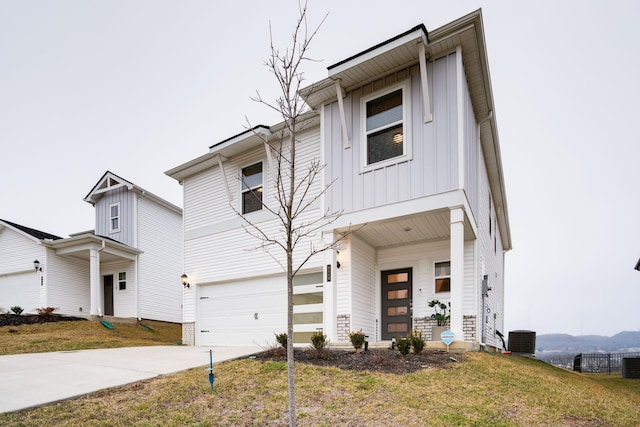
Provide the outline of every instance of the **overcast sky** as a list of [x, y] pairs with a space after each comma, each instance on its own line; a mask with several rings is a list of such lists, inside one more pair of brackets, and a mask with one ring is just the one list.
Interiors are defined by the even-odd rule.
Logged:
[[[640, 118], [640, 38], [636, 28], [640, 18], [640, 1], [397, 1], [310, 1], [311, 25], [330, 13], [311, 48], [311, 56], [319, 60], [305, 69], [309, 84], [327, 76], [326, 67], [422, 23], [430, 31], [482, 7], [514, 247], [506, 256], [506, 330], [529, 329], [538, 333], [605, 334], [640, 329], [640, 272], [632, 270], [640, 255], [640, 142], [637, 135]], [[275, 124], [280, 118], [248, 98], [258, 89], [266, 100], [274, 97], [278, 88], [262, 64], [268, 55], [270, 20], [276, 42], [285, 47], [297, 14], [296, 0], [253, 1], [172, 1], [0, 0], [0, 218], [62, 236], [94, 228], [92, 206], [82, 200], [107, 169], [182, 207], [182, 188], [163, 172], [205, 153], [210, 145], [244, 130], [247, 118], [254, 124]]]

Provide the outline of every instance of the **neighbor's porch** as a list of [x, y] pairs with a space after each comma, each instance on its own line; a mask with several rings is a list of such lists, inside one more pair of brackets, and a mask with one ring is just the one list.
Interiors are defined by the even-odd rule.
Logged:
[[[86, 288], [86, 276], [80, 280], [83, 289], [69, 290], [69, 292], [83, 294], [79, 298], [89, 305], [89, 313], [83, 310], [84, 303], [79, 307], [79, 312], [73, 314], [92, 317], [113, 316], [125, 318], [130, 317], [137, 318], [137, 285], [136, 280], [137, 259], [141, 251], [111, 239], [89, 233], [83, 233], [72, 237], [51, 242], [49, 246], [60, 259], [69, 261], [67, 268], [64, 262], [59, 263], [58, 274], [61, 278], [71, 274], [79, 269], [78, 265], [82, 266], [82, 270], [88, 271], [89, 287]], [[64, 283], [60, 282], [57, 286], [64, 287]]]

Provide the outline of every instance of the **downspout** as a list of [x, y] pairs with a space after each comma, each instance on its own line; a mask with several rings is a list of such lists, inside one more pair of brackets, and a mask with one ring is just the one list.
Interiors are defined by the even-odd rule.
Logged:
[[477, 127], [477, 139], [479, 145], [481, 142], [481, 134], [480, 136], [481, 125], [482, 125], [493, 117], [493, 110], [490, 110], [488, 115], [485, 118], [478, 122]]

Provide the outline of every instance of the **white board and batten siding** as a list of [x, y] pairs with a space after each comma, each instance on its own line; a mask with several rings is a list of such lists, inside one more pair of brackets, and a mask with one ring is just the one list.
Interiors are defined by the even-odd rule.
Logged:
[[[430, 91], [433, 95], [433, 121], [425, 124], [423, 118], [419, 70], [417, 66], [402, 70], [349, 92], [344, 100], [348, 128], [351, 132], [352, 148], [345, 149], [342, 142], [341, 120], [337, 101], [324, 106], [323, 124], [324, 134], [323, 146], [327, 165], [325, 176], [326, 184], [338, 179], [330, 188], [327, 195], [327, 207], [332, 210], [342, 210], [346, 213], [445, 192], [459, 188], [458, 177], [458, 103], [456, 77], [457, 70], [456, 54], [453, 53], [428, 63]], [[365, 148], [362, 138], [360, 118], [361, 98], [378, 90], [400, 82], [408, 79], [410, 90], [410, 117], [412, 152], [411, 159], [379, 168], [363, 170], [361, 152]]]
[[[135, 227], [136, 209], [136, 195], [123, 186], [105, 193], [95, 205], [95, 234], [110, 238], [136, 248], [136, 231]], [[120, 206], [119, 217], [120, 227], [118, 232], [111, 232], [110, 227], [110, 206], [118, 202]]]
[[[178, 323], [182, 321], [182, 300], [183, 288], [180, 277], [183, 272], [183, 261], [182, 218], [180, 213], [169, 209], [146, 197], [138, 197], [138, 248], [143, 252], [138, 257], [138, 272], [133, 271], [131, 275], [131, 282], [133, 286], [138, 279], [138, 297], [139, 317]], [[113, 286], [117, 287], [117, 275]], [[132, 298], [135, 287], [132, 286]]]
[[34, 239], [30, 238], [19, 232], [7, 227], [0, 227], [0, 307], [8, 311], [12, 306], [20, 306], [28, 313], [35, 313], [36, 309], [40, 307], [40, 288], [42, 273], [36, 273], [33, 266], [33, 260], [38, 259], [46, 269], [46, 250]]

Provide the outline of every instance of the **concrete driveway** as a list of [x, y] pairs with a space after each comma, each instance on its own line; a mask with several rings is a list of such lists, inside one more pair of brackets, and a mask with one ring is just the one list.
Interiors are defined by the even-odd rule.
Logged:
[[[209, 349], [213, 350], [214, 363], [240, 358], [262, 351], [259, 346], [237, 347], [152, 346], [123, 348], [70, 351], [0, 356], [0, 412], [10, 412], [80, 396], [103, 389], [122, 385], [209, 364]], [[208, 379], [203, 371], [203, 382]]]

